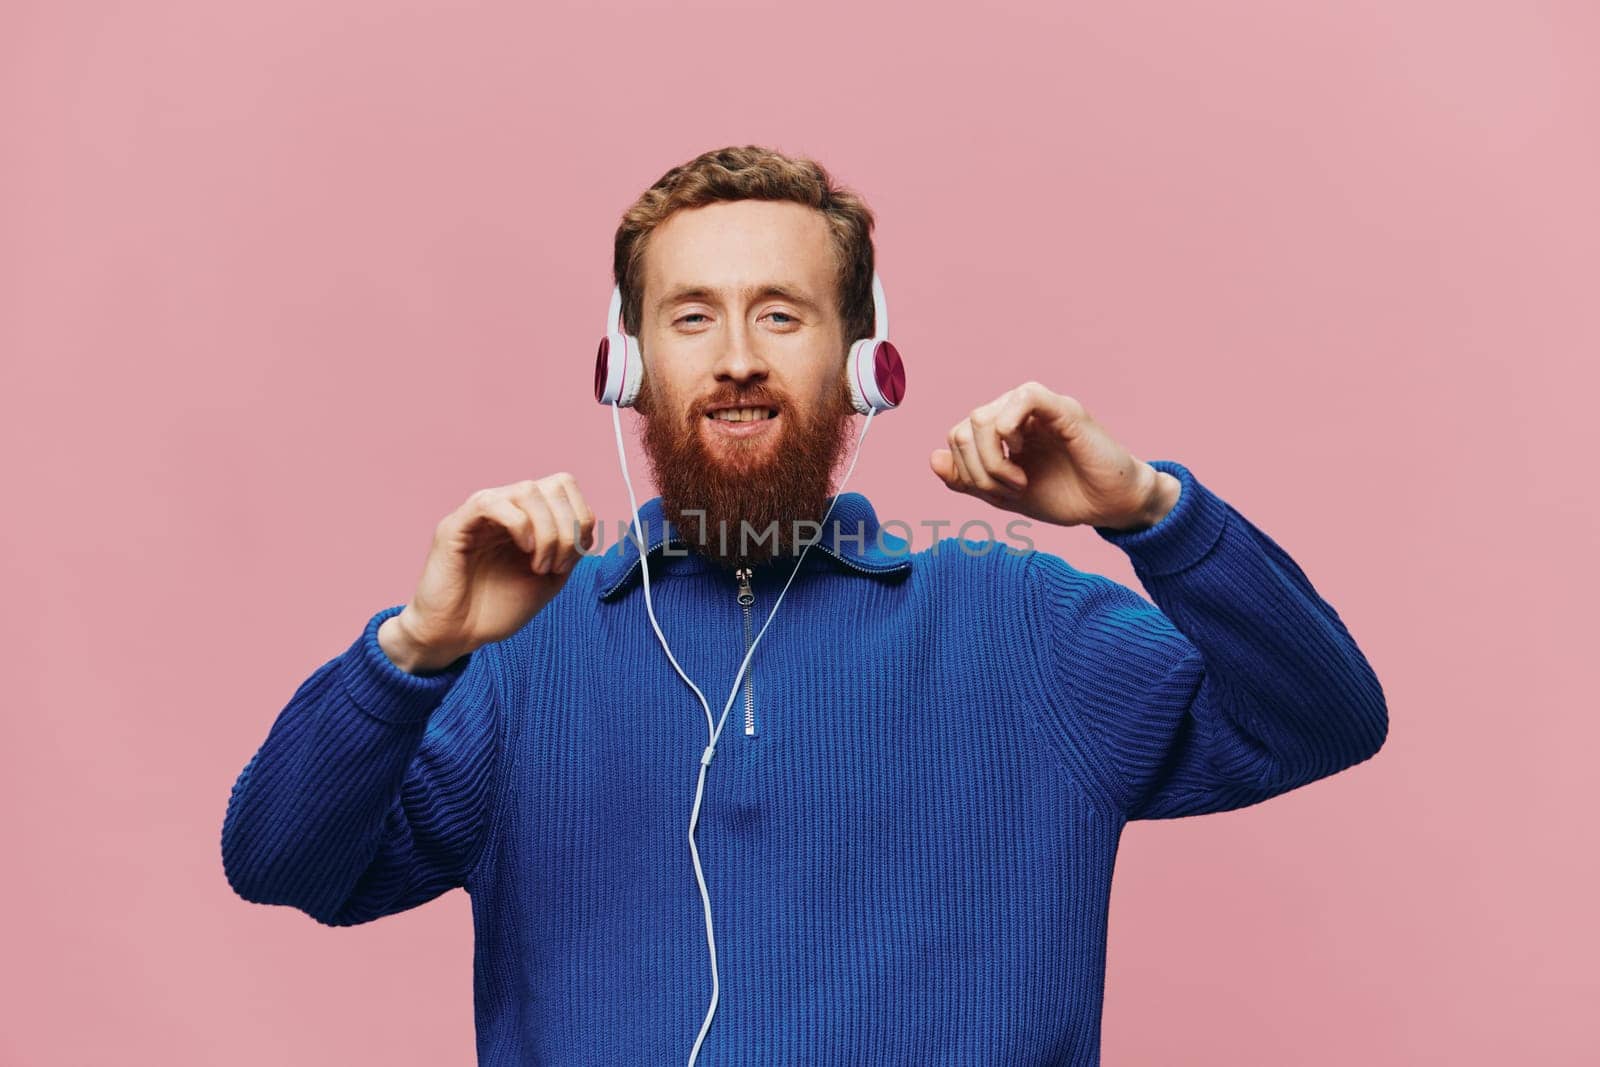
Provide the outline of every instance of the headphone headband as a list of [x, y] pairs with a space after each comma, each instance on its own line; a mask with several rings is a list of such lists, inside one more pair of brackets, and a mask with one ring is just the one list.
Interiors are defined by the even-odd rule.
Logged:
[[621, 334], [625, 333], [624, 325], [622, 321], [622, 299], [619, 286], [615, 286], [610, 300], [607, 316], [606, 332]]
[[889, 323], [886, 297], [880, 280], [875, 270], [872, 276], [871, 287], [874, 304], [874, 339], [887, 339], [889, 335]]

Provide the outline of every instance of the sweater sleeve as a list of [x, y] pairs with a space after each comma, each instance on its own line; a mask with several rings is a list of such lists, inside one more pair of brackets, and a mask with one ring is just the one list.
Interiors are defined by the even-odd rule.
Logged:
[[394, 665], [377, 641], [378, 627], [404, 605], [379, 610], [346, 652], [322, 665], [297, 689], [232, 787], [221, 833], [223, 868], [237, 895], [255, 903], [292, 905], [328, 926], [354, 925], [414, 907], [465, 883], [488, 833], [498, 744], [498, 710], [486, 646], [433, 674], [411, 674]]
[[1028, 584], [1037, 625], [1049, 730], [1074, 770], [1128, 819], [1175, 817], [1241, 808], [1370, 759], [1387, 739], [1387, 707], [1380, 683], [1339, 617], [1283, 549], [1174, 461], [1157, 460], [1151, 465], [1180, 479], [1181, 495], [1166, 517], [1150, 527], [1129, 532], [1095, 526], [1096, 533], [1124, 550], [1155, 604], [1105, 576], [1079, 571], [1058, 557], [1037, 552], [1028, 559]]

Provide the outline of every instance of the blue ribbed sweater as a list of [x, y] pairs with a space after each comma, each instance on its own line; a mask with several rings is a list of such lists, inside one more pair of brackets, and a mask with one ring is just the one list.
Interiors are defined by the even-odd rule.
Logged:
[[[1154, 461], [1182, 483], [1176, 505], [1159, 523], [1138, 531], [1095, 530], [1125, 551], [1152, 600], [1047, 553], [943, 539], [917, 552], [880, 529], [866, 497], [844, 492], [756, 652], [709, 769], [697, 835], [715, 923], [721, 997], [699, 1061], [702, 1065], [1097, 1065], [1110, 889], [1119, 836], [1127, 821], [1239, 809], [1370, 758], [1387, 736], [1387, 707], [1379, 681], [1336, 613], [1277, 544], [1175, 461]], [[375, 633], [399, 605], [376, 612], [353, 643], [302, 682], [233, 786], [221, 832], [223, 865], [233, 890], [250, 902], [292, 905], [325, 924], [350, 926], [415, 907], [458, 885], [471, 894], [477, 1051], [480, 1064], [684, 1064], [704, 1018], [712, 988], [703, 912], [686, 836], [707, 725], [703, 708], [669, 663], [647, 622], [635, 543], [625, 540], [580, 561], [562, 592], [519, 632], [431, 675], [406, 674], [385, 657]], [[658, 497], [644, 506], [655, 610], [673, 651], [719, 717], [749, 639], [732, 573], [672, 547]], [[793, 564], [792, 557], [756, 569], [753, 631], [758, 631]]]

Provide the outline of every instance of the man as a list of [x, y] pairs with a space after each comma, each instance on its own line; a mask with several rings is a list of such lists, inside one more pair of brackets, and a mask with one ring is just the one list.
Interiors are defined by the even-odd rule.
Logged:
[[[595, 554], [595, 517], [565, 472], [476, 492], [440, 523], [413, 598], [374, 614], [353, 644], [299, 687], [233, 788], [221, 840], [227, 878], [246, 900], [293, 905], [330, 926], [370, 922], [464, 885], [474, 907], [476, 1041], [480, 1063], [627, 1064], [1097, 1064], [1109, 887], [1125, 822], [1228, 810], [1259, 802], [1369, 758], [1386, 738], [1387, 710], [1380, 684], [1337, 615], [1283, 550], [1175, 461], [1140, 462], [1076, 400], [1032, 381], [972, 410], [929, 460], [946, 486], [1039, 522], [1089, 526], [1125, 550], [1154, 601], [1046, 553], [944, 538], [918, 551], [885, 532], [865, 495], [841, 493], [747, 669], [738, 727], [721, 734], [697, 799], [708, 723], [650, 629], [636, 541]], [[639, 404], [645, 446], [661, 493], [640, 510], [654, 611], [684, 672], [720, 702], [804, 546], [734, 534], [822, 518], [852, 419], [841, 371], [850, 340], [871, 334], [872, 214], [814, 163], [750, 146], [710, 152], [670, 171], [624, 216], [613, 271], [647, 369]], [[697, 800], [704, 897], [689, 858], [689, 809]]]

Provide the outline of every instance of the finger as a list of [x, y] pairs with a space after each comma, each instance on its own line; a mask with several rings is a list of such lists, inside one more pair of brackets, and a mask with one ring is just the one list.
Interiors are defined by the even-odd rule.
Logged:
[[543, 492], [546, 503], [550, 507], [556, 523], [558, 546], [552, 569], [557, 573], [567, 573], [580, 557], [576, 547], [580, 533], [577, 520], [563, 489], [558, 485], [546, 487]]
[[998, 416], [995, 424], [997, 433], [1005, 444], [1008, 457], [1014, 460], [1022, 454], [1029, 434], [1037, 423], [1037, 416], [1035, 412], [1024, 408]]
[[1063, 438], [1070, 438], [1078, 432], [1080, 424], [1093, 419], [1081, 401], [1070, 395], [1058, 394], [1037, 382], [1029, 382], [1018, 389], [1029, 397], [1030, 414], [1046, 423]]
[[989, 473], [979, 453], [976, 441], [976, 431], [970, 418], [961, 423], [951, 434], [955, 451], [972, 486], [978, 491], [991, 494], [1004, 492], [1006, 488]]
[[1007, 458], [1014, 460], [1023, 452], [1027, 431], [1034, 417], [1033, 404], [1021, 397], [1017, 397], [1001, 407], [994, 415], [993, 426], [997, 436], [1004, 445]]
[[585, 549], [592, 548], [596, 526], [596, 517], [584, 498], [575, 479], [569, 474], [559, 475], [561, 486], [578, 522], [579, 528], [578, 544]]
[[958, 491], [971, 493], [975, 488], [964, 464], [956, 437], [956, 428], [952, 428], [947, 437], [947, 443], [954, 475], [954, 483], [952, 487]]
[[[998, 490], [1019, 492], [1027, 487], [1027, 475], [1020, 465], [1007, 458], [997, 426], [995, 409], [989, 406], [974, 410], [968, 421], [972, 427], [974, 447], [984, 472], [995, 484]], [[1006, 402], [1005, 408], [1016, 407], [1015, 402]]]
[[930, 466], [939, 478], [950, 488], [956, 489], [957, 472], [954, 459], [950, 450], [942, 448], [933, 451], [930, 456]]
[[519, 490], [514, 498], [517, 505], [529, 514], [536, 531], [536, 543], [530, 558], [530, 570], [537, 574], [554, 574], [560, 546], [560, 533], [557, 519], [543, 493], [533, 486]]
[[534, 551], [537, 541], [537, 531], [529, 515], [515, 505], [502, 494], [486, 490], [473, 503], [473, 517], [483, 517], [503, 529], [515, 544], [525, 553]]
[[562, 471], [541, 480], [537, 484], [558, 525], [560, 545], [554, 567], [555, 573], [569, 573], [584, 553], [583, 549], [592, 544], [596, 518], [578, 488], [576, 480], [570, 473]]

